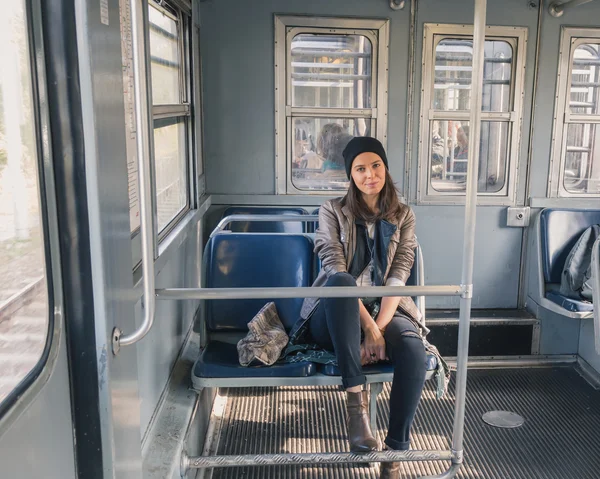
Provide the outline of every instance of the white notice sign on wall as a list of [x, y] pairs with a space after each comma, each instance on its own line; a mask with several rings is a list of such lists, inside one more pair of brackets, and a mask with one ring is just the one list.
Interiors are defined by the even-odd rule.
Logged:
[[128, 183], [130, 214], [130, 227], [132, 233], [138, 229], [140, 224], [139, 184], [138, 175], [137, 149], [136, 140], [137, 136], [136, 125], [136, 116], [134, 98], [133, 53], [130, 4], [128, 0], [119, 0], [120, 16], [121, 39], [122, 55], [122, 65], [124, 94], [125, 116], [126, 149], [127, 159]]

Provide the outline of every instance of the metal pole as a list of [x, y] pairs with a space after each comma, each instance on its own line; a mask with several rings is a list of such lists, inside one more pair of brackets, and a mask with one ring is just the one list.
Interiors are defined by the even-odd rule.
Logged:
[[459, 285], [441, 285], [439, 286], [392, 286], [370, 287], [303, 287], [257, 288], [169, 288], [156, 290], [156, 298], [162, 300], [200, 300], [267, 299], [298, 298], [307, 298], [324, 297], [328, 298], [365, 297], [428, 296], [462, 296], [466, 291]]
[[422, 450], [411, 450], [407, 451], [387, 450], [368, 453], [335, 452], [331, 453], [298, 453], [218, 456], [208, 456], [188, 457], [182, 454], [181, 467], [182, 478], [191, 469], [200, 469], [222, 467], [262, 466], [277, 465], [299, 465], [303, 464], [312, 465], [338, 464], [407, 461], [426, 461], [449, 460], [451, 455], [450, 451]]
[[[463, 459], [464, 418], [465, 414], [468, 350], [471, 309], [475, 237], [477, 189], [479, 166], [480, 126], [481, 116], [485, 34], [487, 0], [475, 0], [474, 15], [473, 46], [473, 64], [471, 84], [471, 104], [470, 119], [469, 158], [467, 172], [467, 182], [461, 286], [465, 292], [461, 295], [459, 317], [459, 331], [455, 396], [455, 411], [452, 442], [453, 465], [461, 464]], [[452, 472], [451, 470], [437, 478], [452, 478], [458, 471], [458, 467]]]
[[155, 286], [154, 263], [153, 226], [151, 172], [149, 147], [148, 104], [148, 96], [145, 80], [144, 67], [146, 58], [143, 39], [144, 12], [143, 12], [145, 3], [138, 0], [130, 0], [133, 53], [134, 92], [137, 136], [136, 134], [137, 151], [139, 168], [138, 172], [140, 187], [140, 229], [142, 249], [142, 276], [144, 296], [144, 315], [143, 322], [137, 330], [129, 334], [121, 335], [121, 331], [116, 327], [113, 333], [113, 351], [116, 355], [120, 346], [133, 344], [143, 338], [151, 329], [155, 314]]
[[281, 214], [277, 215], [276, 214], [270, 215], [253, 215], [249, 214], [245, 215], [235, 215], [230, 215], [225, 217], [221, 220], [219, 222], [211, 234], [209, 239], [225, 229], [226, 226], [233, 222], [249, 221], [254, 222], [303, 222], [305, 223], [319, 220], [318, 215], [285, 215]]
[[[419, 278], [418, 285], [423, 287], [425, 283], [424, 277], [425, 273], [424, 268], [424, 263], [422, 250], [421, 246], [417, 243], [417, 250], [416, 252], [419, 263], [418, 270], [418, 274]], [[424, 324], [426, 321], [426, 297], [422, 295], [417, 297], [417, 306], [420, 311], [422, 315], [422, 320]]]
[[591, 264], [592, 262], [592, 301], [594, 305], [593, 317], [594, 319], [594, 327], [595, 349], [597, 354], [600, 354], [600, 256], [599, 252], [600, 244], [600, 237], [595, 242], [592, 249]]

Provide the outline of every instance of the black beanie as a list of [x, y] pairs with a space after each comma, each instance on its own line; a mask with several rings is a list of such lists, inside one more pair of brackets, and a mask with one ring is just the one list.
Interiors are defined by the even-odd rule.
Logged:
[[352, 163], [357, 156], [363, 153], [369, 152], [377, 154], [382, 160], [387, 170], [389, 170], [387, 157], [383, 146], [380, 141], [375, 138], [369, 137], [354, 137], [347, 145], [344, 150], [343, 154], [347, 176], [350, 180]]

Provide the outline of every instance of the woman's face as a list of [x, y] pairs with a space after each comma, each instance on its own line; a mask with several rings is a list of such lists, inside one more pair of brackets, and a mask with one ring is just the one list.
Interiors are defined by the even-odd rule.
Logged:
[[370, 152], [365, 152], [357, 156], [352, 163], [351, 176], [355, 184], [362, 194], [368, 196], [375, 196], [379, 194], [385, 185], [386, 177], [385, 173], [386, 169], [382, 160], [377, 154]]

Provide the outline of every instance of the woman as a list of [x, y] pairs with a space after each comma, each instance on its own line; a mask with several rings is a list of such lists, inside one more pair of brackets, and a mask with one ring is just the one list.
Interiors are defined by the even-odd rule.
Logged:
[[[408, 450], [410, 429], [422, 390], [426, 372], [424, 347], [420, 322], [422, 318], [411, 298], [403, 297], [386, 297], [382, 298], [307, 298], [304, 303], [299, 323], [292, 334], [297, 336], [303, 328], [319, 346], [335, 353], [347, 396], [348, 429], [351, 451], [366, 452], [377, 449], [378, 443], [370, 429], [367, 412], [368, 395], [362, 389], [366, 382], [361, 365], [390, 360], [394, 366], [394, 377], [391, 391], [389, 428], [385, 442], [387, 447], [398, 450]], [[313, 286], [400, 286], [405, 284], [414, 261], [415, 237], [415, 218], [410, 208], [400, 203], [388, 169], [388, 162], [383, 146], [378, 140], [368, 137], [354, 137], [343, 151], [346, 172], [351, 184], [345, 197], [327, 201], [320, 209], [318, 229], [316, 233], [315, 247], [322, 264], [322, 269]], [[381, 478], [399, 478], [399, 463], [381, 463]]]

